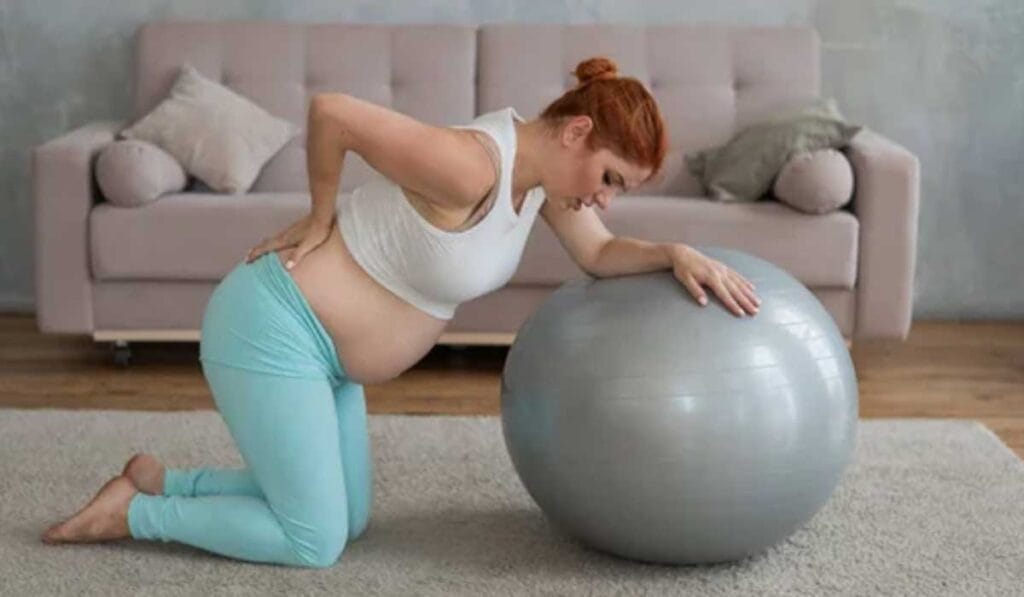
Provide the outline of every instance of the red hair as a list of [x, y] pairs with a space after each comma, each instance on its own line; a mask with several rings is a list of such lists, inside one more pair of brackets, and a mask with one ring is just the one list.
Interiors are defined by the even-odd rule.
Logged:
[[648, 91], [637, 79], [630, 77], [619, 77], [616, 63], [606, 56], [596, 56], [579, 63], [574, 72], [579, 84], [547, 106], [539, 115], [554, 131], [563, 119], [581, 115], [589, 116], [595, 125], [586, 141], [588, 149], [595, 151], [606, 148], [625, 160], [642, 168], [649, 167], [653, 170], [648, 180], [656, 175], [662, 167], [668, 147], [666, 128], [656, 101]]

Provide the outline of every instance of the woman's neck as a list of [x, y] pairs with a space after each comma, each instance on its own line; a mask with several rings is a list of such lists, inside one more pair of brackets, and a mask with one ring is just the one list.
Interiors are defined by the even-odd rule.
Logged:
[[537, 160], [538, 154], [543, 146], [539, 122], [535, 120], [524, 123], [514, 122], [517, 142], [516, 153], [513, 163], [512, 178], [512, 192], [513, 204], [518, 208], [525, 199], [526, 193], [531, 189], [541, 184], [540, 168]]

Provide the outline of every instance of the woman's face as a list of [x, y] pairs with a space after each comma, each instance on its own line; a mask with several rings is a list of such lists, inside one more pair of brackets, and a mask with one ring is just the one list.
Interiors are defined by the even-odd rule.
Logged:
[[548, 179], [545, 185], [548, 197], [553, 199], [565, 209], [580, 209], [584, 206], [595, 205], [606, 210], [609, 203], [617, 193], [633, 189], [647, 179], [651, 172], [651, 168], [639, 168], [605, 148], [593, 151], [586, 147], [586, 138], [592, 129], [592, 120], [586, 116], [577, 116], [566, 123], [557, 137], [557, 148], [551, 160]]

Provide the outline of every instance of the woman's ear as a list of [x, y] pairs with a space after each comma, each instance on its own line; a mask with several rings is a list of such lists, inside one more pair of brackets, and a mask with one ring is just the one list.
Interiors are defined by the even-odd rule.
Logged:
[[563, 143], [568, 146], [572, 146], [583, 142], [593, 127], [593, 123], [589, 116], [579, 115], [571, 118], [568, 122], [563, 130], [562, 137]]

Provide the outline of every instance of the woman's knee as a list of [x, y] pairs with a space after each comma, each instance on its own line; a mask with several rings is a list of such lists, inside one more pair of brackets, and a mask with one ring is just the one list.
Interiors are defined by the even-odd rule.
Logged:
[[[349, 523], [346, 508], [318, 506], [314, 514], [306, 517], [302, 522], [281, 520], [287, 536], [292, 543], [296, 554], [302, 565], [313, 567], [328, 567], [337, 562], [349, 539]], [[345, 506], [343, 500], [340, 505]]]
[[369, 515], [364, 515], [353, 523], [350, 527], [348, 535], [348, 540], [351, 541], [360, 537], [366, 530], [369, 524]]
[[346, 534], [340, 536], [334, 535], [330, 537], [325, 537], [317, 542], [317, 548], [311, 551], [305, 552], [302, 556], [303, 565], [310, 567], [321, 568], [325, 568], [335, 565], [339, 560], [347, 544], [348, 539]]

